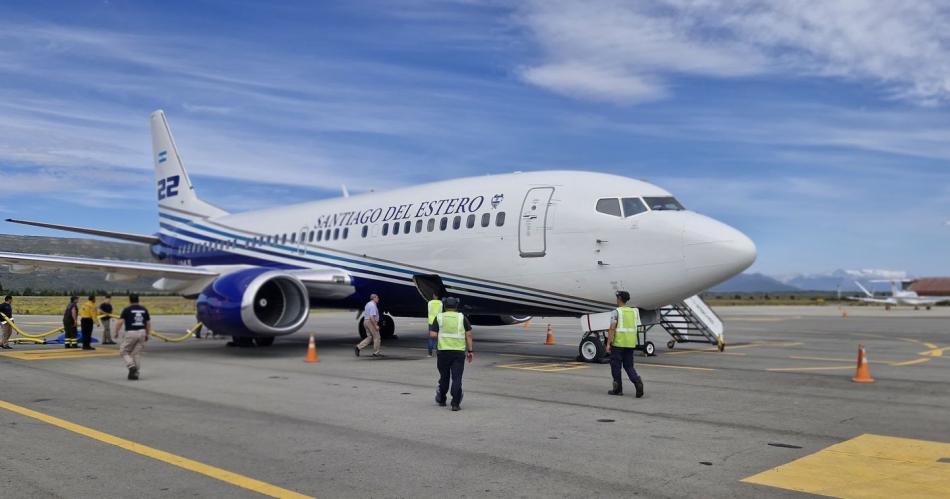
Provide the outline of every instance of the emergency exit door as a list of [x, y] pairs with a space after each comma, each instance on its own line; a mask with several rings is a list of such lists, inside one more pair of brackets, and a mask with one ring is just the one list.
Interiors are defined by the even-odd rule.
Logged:
[[546, 226], [549, 204], [554, 191], [554, 187], [540, 187], [531, 189], [527, 192], [522, 206], [519, 224], [519, 251], [521, 257], [543, 257], [546, 252]]

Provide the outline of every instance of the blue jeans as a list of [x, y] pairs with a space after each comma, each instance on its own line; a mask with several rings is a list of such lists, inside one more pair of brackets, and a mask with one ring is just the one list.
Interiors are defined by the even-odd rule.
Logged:
[[625, 370], [631, 382], [635, 382], [641, 379], [634, 367], [634, 348], [627, 348], [611, 346], [610, 361], [611, 371], [614, 382], [618, 384], [622, 382], [621, 371], [621, 367]]
[[440, 376], [438, 385], [437, 398], [440, 401], [444, 401], [449, 390], [451, 378], [451, 405], [456, 406], [460, 405], [463, 396], [462, 389], [462, 378], [466, 356], [464, 351], [438, 351], [437, 366]]
[[428, 355], [432, 355], [435, 347], [436, 339], [429, 336], [429, 332], [428, 331], [426, 332], [427, 338], [427, 343]]

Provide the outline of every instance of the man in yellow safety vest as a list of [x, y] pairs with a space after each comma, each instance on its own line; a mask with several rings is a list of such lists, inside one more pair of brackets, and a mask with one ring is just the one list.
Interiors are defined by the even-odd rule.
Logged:
[[621, 366], [625, 370], [631, 382], [633, 382], [636, 389], [636, 398], [642, 397], [644, 392], [642, 380], [635, 369], [633, 355], [637, 345], [639, 317], [638, 309], [625, 306], [631, 297], [627, 291], [617, 291], [617, 307], [612, 313], [606, 350], [610, 357], [610, 362], [613, 381], [613, 389], [607, 392], [611, 395], [623, 395], [622, 387]]
[[435, 319], [430, 325], [430, 337], [438, 339], [438, 351], [437, 366], [440, 376], [439, 382], [435, 398], [436, 403], [443, 408], [446, 404], [446, 395], [449, 391], [449, 380], [451, 376], [451, 405], [452, 411], [459, 411], [462, 398], [462, 378], [466, 357], [470, 364], [473, 360], [473, 353], [472, 330], [469, 320], [457, 311], [460, 301], [454, 297], [447, 297], [444, 301], [446, 311], [438, 314]]
[[[429, 301], [427, 305], [428, 309], [428, 313], [427, 328], [434, 322], [438, 314], [442, 313], [443, 309], [443, 304], [437, 292], [433, 294], [433, 299]], [[432, 357], [435, 346], [436, 339], [428, 335], [427, 340], [428, 357]]]

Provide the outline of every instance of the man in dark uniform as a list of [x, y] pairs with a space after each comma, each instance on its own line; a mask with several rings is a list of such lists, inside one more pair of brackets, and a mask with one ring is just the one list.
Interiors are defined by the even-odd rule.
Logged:
[[65, 348], [78, 348], [77, 330], [78, 314], [78, 296], [71, 296], [69, 304], [66, 309], [63, 316], [64, 336], [64, 344]]
[[445, 311], [436, 315], [435, 319], [430, 325], [430, 337], [437, 338], [437, 346], [438, 350], [437, 365], [440, 377], [435, 398], [436, 403], [440, 406], [445, 406], [451, 378], [451, 405], [452, 411], [460, 411], [460, 404], [463, 396], [462, 387], [462, 378], [466, 357], [470, 364], [473, 360], [473, 352], [472, 329], [470, 322], [463, 314], [457, 311], [459, 304], [458, 298], [448, 296], [444, 301]]
[[611, 313], [611, 320], [606, 351], [610, 357], [610, 363], [613, 380], [613, 387], [607, 394], [619, 396], [623, 395], [621, 369], [625, 370], [629, 379], [635, 385], [635, 398], [641, 398], [644, 394], [644, 388], [642, 380], [634, 367], [634, 352], [637, 346], [638, 337], [639, 315], [638, 309], [626, 306], [631, 297], [627, 291], [618, 291], [616, 295], [617, 301], [617, 308]]
[[0, 331], [2, 331], [2, 337], [0, 337], [0, 348], [7, 349], [13, 349], [9, 344], [10, 337], [12, 334], [12, 321], [13, 317], [12, 302], [12, 295], [6, 295], [2, 303], [0, 303], [0, 311], [5, 317], [0, 317]]
[[121, 341], [120, 353], [128, 369], [128, 379], [133, 380], [139, 379], [139, 373], [141, 365], [140, 359], [142, 351], [151, 333], [150, 315], [147, 309], [139, 303], [139, 296], [132, 293], [129, 297], [130, 305], [123, 310], [115, 325], [115, 334], [117, 338], [124, 325], [126, 331]]

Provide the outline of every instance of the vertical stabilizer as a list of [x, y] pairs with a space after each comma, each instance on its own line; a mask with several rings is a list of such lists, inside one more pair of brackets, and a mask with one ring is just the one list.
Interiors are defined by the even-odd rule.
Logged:
[[210, 218], [226, 215], [227, 212], [199, 199], [184, 167], [163, 111], [157, 110], [151, 114], [151, 128], [153, 155], [156, 177], [156, 190], [160, 209], [164, 208], [204, 218]]

